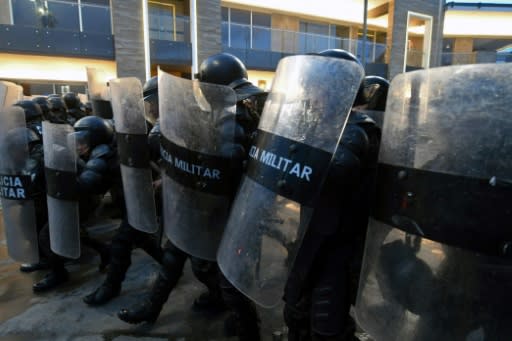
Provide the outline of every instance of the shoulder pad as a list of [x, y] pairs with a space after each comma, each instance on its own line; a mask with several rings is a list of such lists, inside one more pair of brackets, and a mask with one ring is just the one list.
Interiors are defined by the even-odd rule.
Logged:
[[106, 161], [100, 158], [92, 158], [85, 164], [84, 171], [84, 172], [88, 170], [98, 173], [104, 173], [108, 171], [108, 165]]
[[349, 123], [344, 130], [343, 135], [341, 141], [341, 148], [350, 150], [356, 157], [361, 157], [367, 152], [369, 145], [369, 138], [365, 130], [357, 124]]
[[112, 152], [112, 148], [109, 146], [105, 144], [103, 144], [96, 146], [91, 152], [90, 159], [94, 159], [103, 157], [108, 155]]

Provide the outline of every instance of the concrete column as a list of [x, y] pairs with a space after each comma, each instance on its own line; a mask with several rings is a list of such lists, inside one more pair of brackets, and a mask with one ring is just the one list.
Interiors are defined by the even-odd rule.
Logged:
[[111, 0], [112, 19], [115, 47], [115, 54], [118, 77], [138, 77], [143, 83], [145, 80], [145, 65], [143, 29], [142, 0]]
[[407, 17], [408, 11], [414, 12], [425, 15], [432, 16], [432, 37], [430, 61], [430, 67], [439, 66], [441, 61], [442, 41], [444, 17], [444, 0], [394, 0], [394, 6], [390, 6], [390, 12], [393, 11], [392, 15], [393, 19], [389, 26], [392, 28], [391, 43], [391, 48], [389, 62], [388, 76], [390, 80], [396, 75], [403, 72], [403, 68], [404, 58], [406, 54], [406, 41]]
[[197, 0], [197, 21], [198, 59], [199, 64], [208, 57], [214, 54], [222, 52], [221, 37], [221, 5], [220, 0]]

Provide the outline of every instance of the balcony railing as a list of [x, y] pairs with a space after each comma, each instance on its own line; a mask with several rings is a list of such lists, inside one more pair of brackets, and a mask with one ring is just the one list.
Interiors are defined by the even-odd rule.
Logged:
[[[222, 42], [224, 46], [232, 48], [250, 49], [295, 54], [300, 54], [318, 52], [327, 49], [335, 48], [344, 49], [362, 58], [363, 41], [318, 34], [284, 30], [265, 27], [255, 26], [245, 25], [222, 22]], [[366, 61], [370, 63], [377, 62], [384, 62], [384, 56], [387, 45], [366, 41]]]
[[12, 8], [12, 21], [5, 21], [0, 24], [0, 51], [15, 52], [25, 52], [39, 54], [74, 56], [85, 56], [112, 59], [114, 58], [114, 47], [111, 26], [110, 7], [106, 5], [101, 5], [85, 3], [79, 6], [77, 2], [70, 2], [55, 0], [40, 1], [20, 0], [11, 0]]
[[493, 51], [475, 51], [477, 52], [463, 53], [442, 53], [442, 65], [461, 65], [466, 64], [489, 63], [501, 63], [512, 62], [512, 53], [500, 53]]

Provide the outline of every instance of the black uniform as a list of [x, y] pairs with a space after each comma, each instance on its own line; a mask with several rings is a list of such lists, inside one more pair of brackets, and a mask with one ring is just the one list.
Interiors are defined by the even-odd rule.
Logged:
[[[100, 118], [94, 117], [87, 117], [88, 121], [79, 121], [74, 125], [78, 133], [83, 132], [91, 136], [86, 139], [92, 148], [87, 154], [81, 155], [78, 167], [78, 175], [76, 179], [77, 188], [79, 195], [79, 213], [81, 223], [85, 222], [98, 207], [105, 193], [110, 190], [113, 200], [121, 210], [124, 207], [121, 178], [117, 151], [112, 143], [113, 129]], [[51, 271], [40, 281], [33, 286], [34, 293], [48, 290], [68, 280], [68, 273], [64, 266], [66, 259], [52, 252], [50, 245], [49, 228], [47, 224], [39, 234], [39, 242], [41, 251], [49, 261]], [[109, 260], [109, 252], [107, 246], [97, 240], [90, 238], [83, 228], [81, 234], [81, 242], [99, 252], [102, 261], [100, 268], [105, 267]], [[100, 130], [94, 129], [99, 126]]]
[[[93, 305], [101, 305], [106, 303], [120, 294], [122, 282], [124, 281], [126, 273], [131, 263], [131, 253], [134, 248], [141, 248], [158, 262], [162, 263], [162, 250], [160, 247], [160, 236], [158, 232], [153, 234], [140, 231], [132, 227], [128, 222], [127, 216], [123, 215], [122, 221], [111, 243], [110, 254], [111, 258], [106, 278], [100, 287], [83, 299], [86, 304]], [[157, 124], [150, 132], [148, 138], [150, 157], [151, 160], [158, 162], [160, 155], [159, 151], [160, 145], [159, 139], [160, 135], [159, 125]], [[161, 212], [161, 194], [157, 187], [155, 190], [155, 200], [157, 208], [157, 212]], [[154, 172], [154, 178], [158, 177], [158, 173]]]
[[[216, 310], [221, 311], [224, 307], [221, 297], [220, 290], [218, 283], [218, 275], [219, 271], [216, 263], [191, 256], [178, 248], [169, 240], [162, 250], [160, 271], [148, 298], [128, 309], [121, 309], [118, 314], [119, 318], [128, 323], [153, 322], [157, 319], [163, 305], [167, 300], [171, 292], [177, 284], [182, 275], [184, 266], [187, 259], [190, 259], [193, 272], [197, 279], [201, 282], [208, 288], [208, 292], [201, 295], [194, 303], [194, 308], [198, 310]], [[149, 135], [148, 139], [150, 146], [150, 155], [152, 159], [160, 159], [160, 125], [157, 120]], [[132, 228], [133, 231], [125, 233], [125, 239], [128, 235], [143, 234], [148, 235], [147, 233], [136, 231]], [[161, 203], [157, 209], [161, 213]], [[162, 195], [158, 193], [159, 199]]]
[[352, 267], [354, 255], [359, 252], [355, 248], [362, 248], [367, 227], [371, 195], [374, 187], [376, 166], [380, 136], [380, 130], [370, 118], [357, 112], [352, 112], [329, 172], [309, 226], [289, 277], [285, 290], [284, 299], [286, 303], [284, 312], [285, 320], [289, 328], [289, 340], [311, 340], [311, 336], [316, 340], [344, 340], [344, 333], [354, 332], [346, 329], [350, 327], [348, 311], [355, 295], [351, 294], [351, 280], [358, 277], [358, 267], [354, 272]]

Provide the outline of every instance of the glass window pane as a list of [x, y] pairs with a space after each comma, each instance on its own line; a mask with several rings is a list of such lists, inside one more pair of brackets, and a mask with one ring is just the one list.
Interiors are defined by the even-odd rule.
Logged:
[[163, 40], [173, 40], [173, 21], [171, 9], [167, 7], [151, 4], [150, 3], [148, 8], [149, 16], [149, 21], [150, 39]]
[[253, 11], [252, 16], [253, 14], [252, 22], [253, 26], [270, 27], [271, 27], [271, 16], [267, 14], [258, 13], [254, 13]]
[[256, 27], [253, 26], [253, 40], [252, 44], [253, 44], [252, 48], [254, 49], [270, 51], [271, 49], [271, 33], [270, 28]]
[[26, 26], [33, 27], [41, 27], [41, 20], [37, 13], [37, 11], [35, 3], [28, 0], [12, 0], [12, 7], [14, 23], [16, 25]]
[[222, 21], [228, 21], [229, 19], [228, 14], [229, 16], [229, 8], [223, 7], [221, 9], [221, 17]]
[[48, 8], [49, 12], [50, 20], [53, 23], [47, 26], [61, 29], [65, 29], [79, 31], [78, 5], [75, 3], [62, 3], [52, 2], [48, 1]]
[[111, 23], [110, 8], [105, 6], [96, 6], [82, 5], [82, 16], [83, 32], [92, 32], [108, 34], [112, 34], [111, 29]]
[[250, 26], [247, 25], [231, 24], [231, 47], [239, 48], [243, 48], [247, 49], [250, 48]]
[[250, 23], [250, 12], [241, 10], [231, 9], [231, 22], [234, 23], [244, 24], [249, 25]]

